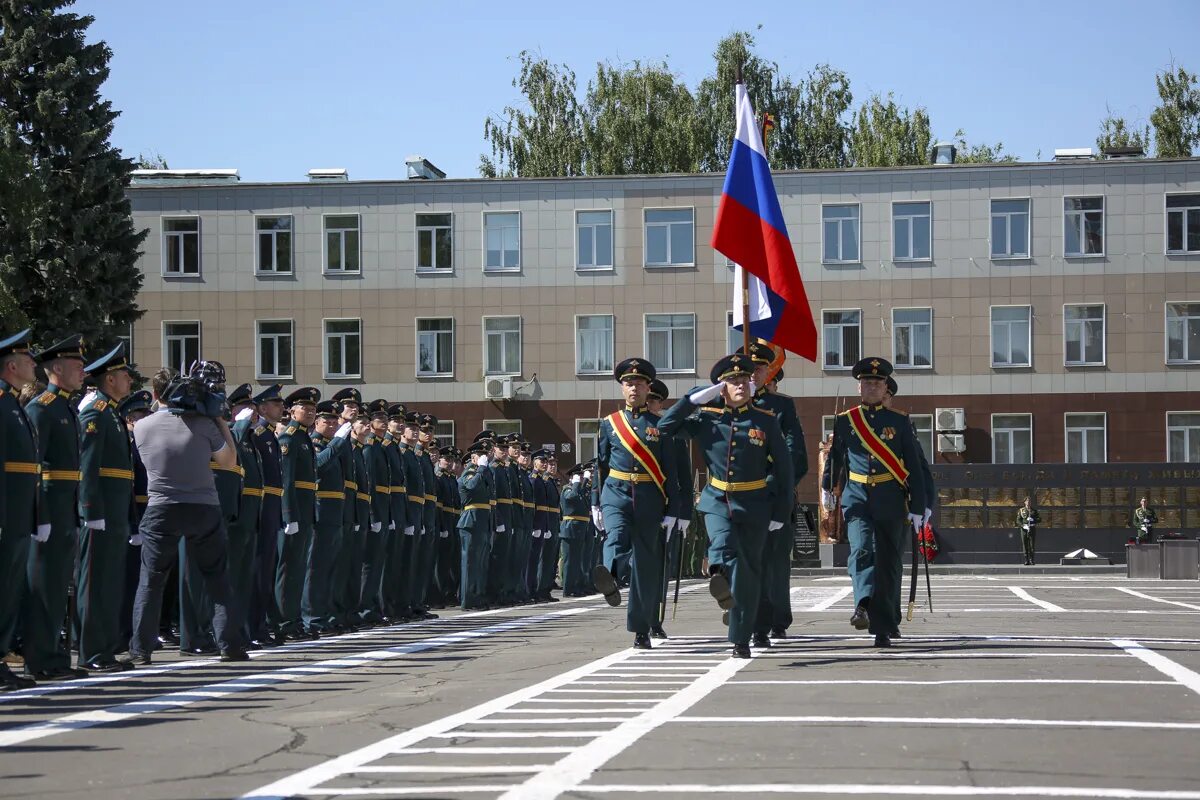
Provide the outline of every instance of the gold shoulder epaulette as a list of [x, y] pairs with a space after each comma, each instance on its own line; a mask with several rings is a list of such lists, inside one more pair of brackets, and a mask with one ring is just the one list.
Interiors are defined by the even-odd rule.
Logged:
[[98, 399], [100, 400], [96, 400], [92, 407], [93, 407], [98, 411], [104, 411], [108, 405], [107, 401], [103, 399]]
[[36, 401], [41, 405], [46, 406], [53, 402], [56, 397], [56, 394], [52, 392], [47, 391], [40, 394]]
[[755, 410], [773, 417], [777, 415], [775, 413], [773, 410], [760, 406], [754, 406]]
[[298, 429], [295, 425], [288, 426], [285, 431], [285, 434], [290, 435], [294, 435]]
[[707, 412], [718, 413], [723, 413], [726, 409], [725, 407], [703, 406], [698, 410]]

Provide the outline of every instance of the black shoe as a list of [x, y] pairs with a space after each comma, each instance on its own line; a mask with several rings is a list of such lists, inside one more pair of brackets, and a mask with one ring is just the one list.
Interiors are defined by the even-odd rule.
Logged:
[[119, 661], [122, 665], [129, 664], [129, 668], [133, 668], [139, 666], [151, 666], [151, 656], [144, 654], [135, 654], [131, 653], [126, 659]]
[[777, 628], [772, 628], [769, 635], [771, 639], [783, 639], [787, 638], [787, 634], [786, 629], [779, 627], [775, 627]]
[[9, 690], [17, 690], [31, 688], [37, 685], [34, 679], [14, 673], [9, 669], [7, 665], [0, 665], [0, 686], [4, 687]]
[[263, 649], [272, 649], [279, 646], [279, 644], [272, 636], [264, 636], [253, 640], [252, 640], [251, 644]]
[[884, 648], [891, 647], [890, 637], [886, 634], [876, 634], [874, 640], [874, 647]]
[[94, 661], [82, 664], [80, 668], [92, 673], [114, 673], [123, 671], [122, 665], [115, 661], [107, 662]]
[[232, 648], [230, 649], [221, 651], [219, 659], [222, 662], [237, 662], [248, 661], [250, 657], [244, 649], [238, 648]]
[[716, 573], [710, 576], [709, 583], [709, 587], [710, 593], [717, 602], [720, 608], [727, 611], [735, 607], [736, 604], [732, 595], [729, 580], [723, 573]]
[[727, 627], [729, 626], [729, 611], [724, 611], [722, 615], [722, 624]]
[[545, 602], [551, 602], [549, 603], [559, 602], [559, 598], [556, 598], [548, 594], [541, 599]]
[[263, 649], [263, 646], [255, 641], [251, 639], [247, 644], [245, 649], [249, 652], [259, 651]]
[[302, 631], [294, 630], [281, 634], [282, 639], [287, 642], [306, 641], [310, 640], [308, 634]]
[[902, 638], [901, 634], [899, 629], [894, 629], [888, 633], [889, 638], [895, 639]]
[[850, 620], [850, 624], [857, 630], [865, 630], [869, 628], [870, 622], [868, 612], [866, 607], [861, 605], [856, 607], [854, 612]]
[[180, 650], [181, 655], [196, 656], [201, 656], [199, 657], [217, 655], [219, 651], [216, 646], [209, 646], [205, 647], [195, 647]]
[[166, 631], [161, 631], [157, 637], [159, 642], [165, 646], [175, 647], [179, 645], [180, 641], [178, 635], [167, 629]]
[[622, 601], [618, 585], [611, 572], [603, 565], [597, 565], [592, 572], [592, 580], [596, 589], [603, 594], [606, 601], [612, 607], [620, 606]]
[[751, 654], [750, 647], [745, 644], [735, 644], [732, 649], [732, 653], [731, 654], [733, 658], [742, 659], [747, 659], [751, 658]]
[[644, 633], [636, 633], [633, 648], [647, 650], [652, 649], [651, 641], [649, 635]]
[[751, 644], [755, 647], [762, 648], [771, 648], [772, 646], [770, 639], [767, 634], [761, 633], [757, 633], [753, 635]]
[[61, 667], [31, 672], [26, 666], [25, 679], [38, 682], [45, 681], [61, 681], [70, 680], [87, 677], [88, 673], [85, 670], [68, 667]]
[[651, 628], [650, 637], [654, 639], [660, 639], [665, 640], [669, 638], [660, 624]]

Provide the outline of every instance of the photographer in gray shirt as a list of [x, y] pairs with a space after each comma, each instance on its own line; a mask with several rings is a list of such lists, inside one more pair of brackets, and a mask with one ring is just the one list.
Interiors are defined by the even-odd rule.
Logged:
[[226, 468], [237, 466], [237, 451], [226, 422], [219, 414], [224, 404], [224, 369], [215, 362], [198, 362], [188, 376], [178, 377], [164, 368], [152, 377], [152, 391], [161, 408], [141, 421], [134, 431], [135, 444], [147, 473], [149, 501], [139, 529], [142, 540], [141, 572], [134, 604], [133, 639], [129, 647], [132, 661], [147, 665], [157, 639], [163, 588], [168, 574], [178, 557], [178, 541], [183, 536], [190, 558], [194, 558], [215, 605], [214, 630], [223, 661], [242, 661], [248, 658], [242, 641], [240, 600], [233, 597], [228, 575], [227, 538], [210, 462]]

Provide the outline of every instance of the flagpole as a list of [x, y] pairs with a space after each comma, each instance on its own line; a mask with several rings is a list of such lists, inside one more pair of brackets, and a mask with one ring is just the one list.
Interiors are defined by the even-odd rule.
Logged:
[[[750, 310], [749, 279], [749, 273], [744, 267], [740, 267], [742, 283], [742, 298], [743, 346], [743, 352], [749, 354], [751, 340], [750, 329], [751, 325]], [[765, 155], [767, 149], [768, 115], [764, 112], [761, 123], [761, 137]]]

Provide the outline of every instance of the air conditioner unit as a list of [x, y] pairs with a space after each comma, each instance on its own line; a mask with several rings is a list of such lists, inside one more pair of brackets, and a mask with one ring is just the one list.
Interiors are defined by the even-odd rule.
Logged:
[[964, 434], [951, 434], [939, 433], [937, 437], [937, 448], [939, 453], [961, 453], [966, 450]]
[[505, 400], [512, 399], [513, 395], [513, 378], [490, 377], [485, 379], [485, 398], [493, 400]]
[[939, 408], [935, 410], [935, 427], [937, 432], [952, 432], [965, 430], [965, 410], [962, 408]]

